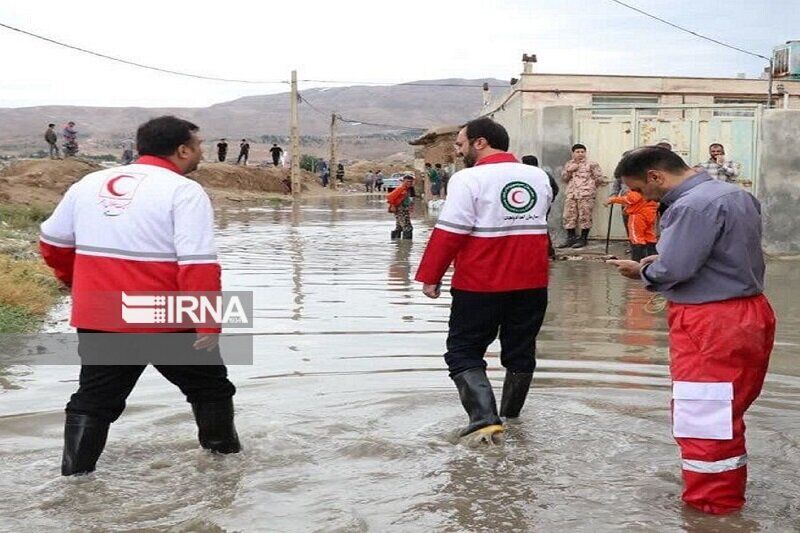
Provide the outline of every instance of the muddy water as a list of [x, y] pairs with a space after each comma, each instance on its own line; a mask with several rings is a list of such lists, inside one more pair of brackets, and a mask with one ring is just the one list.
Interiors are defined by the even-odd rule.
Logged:
[[[255, 365], [229, 369], [237, 388], [238, 429], [247, 451], [235, 457], [212, 457], [198, 449], [191, 412], [176, 389], [149, 369], [130, 398], [127, 411], [113, 427], [97, 473], [84, 479], [62, 479], [58, 475], [63, 404], [75, 387], [76, 367], [13, 368], [0, 372], [0, 529], [7, 531], [527, 531], [795, 531], [800, 529], [800, 360], [800, 280], [793, 263], [770, 263], [770, 295], [781, 319], [778, 341], [764, 395], [749, 412], [750, 484], [747, 511], [735, 517], [707, 518], [681, 508], [679, 458], [669, 430], [665, 316], [643, 311], [651, 296], [598, 262], [560, 262], [553, 265], [550, 311], [539, 341], [539, 367], [523, 418], [508, 427], [505, 446], [478, 450], [448, 443], [449, 432], [465, 420], [442, 360], [449, 298], [426, 300], [412, 280], [430, 224], [417, 220], [417, 241], [389, 243], [390, 221], [379, 198], [309, 201], [300, 209], [277, 207], [227, 214], [218, 219], [226, 289], [255, 291], [257, 326]], [[490, 376], [499, 393], [502, 375], [495, 345], [490, 348]]]

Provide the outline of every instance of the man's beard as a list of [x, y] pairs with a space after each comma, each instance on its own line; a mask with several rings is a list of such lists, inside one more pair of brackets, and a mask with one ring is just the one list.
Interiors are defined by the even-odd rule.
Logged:
[[463, 160], [465, 167], [469, 168], [475, 166], [477, 160], [477, 156], [476, 152], [474, 148], [470, 147], [467, 153], [463, 155]]

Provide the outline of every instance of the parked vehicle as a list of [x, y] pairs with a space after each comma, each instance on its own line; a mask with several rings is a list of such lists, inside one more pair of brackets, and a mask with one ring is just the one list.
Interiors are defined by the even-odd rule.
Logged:
[[407, 175], [414, 175], [414, 172], [396, 172], [389, 177], [383, 179], [383, 186], [386, 191], [390, 192], [399, 186], [402, 181], [403, 177]]

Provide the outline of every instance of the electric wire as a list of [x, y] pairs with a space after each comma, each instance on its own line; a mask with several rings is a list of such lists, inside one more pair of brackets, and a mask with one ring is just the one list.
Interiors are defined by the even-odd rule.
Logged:
[[[384, 86], [415, 87], [428, 87], [483, 88], [484, 84], [469, 84], [447, 83], [425, 82], [386, 82], [364, 81], [329, 80], [307, 79], [303, 79], [299, 82], [312, 83], [345, 84], [352, 85], [375, 85]], [[488, 87], [499, 88], [507, 88], [509, 85], [489, 84]]]
[[25, 30], [0, 22], [0, 27], [32, 37], [46, 42], [87, 54], [127, 65], [168, 74], [210, 81], [250, 84], [288, 84], [289, 82], [285, 80], [252, 80], [225, 78], [179, 71], [158, 67], [148, 65], [112, 56], [66, 43]]
[[697, 37], [736, 51], [746, 54], [769, 61], [771, 61], [770, 58], [754, 52], [726, 43], [691, 30], [652, 14], [641, 9], [626, 3], [620, 0], [610, 0], [610, 1], [639, 13], [653, 19], [672, 27]]
[[427, 129], [423, 127], [413, 127], [390, 124], [378, 123], [345, 117], [333, 111], [323, 111], [317, 107], [300, 93], [298, 93], [298, 98], [300, 102], [305, 104], [314, 111], [321, 115], [328, 117], [332, 115], [336, 116], [337, 120], [353, 125], [361, 125], [399, 129], [411, 131], [423, 131]]

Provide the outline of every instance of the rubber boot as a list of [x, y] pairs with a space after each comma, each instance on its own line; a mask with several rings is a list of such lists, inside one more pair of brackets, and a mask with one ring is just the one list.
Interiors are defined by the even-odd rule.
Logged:
[[192, 403], [192, 409], [198, 428], [198, 438], [202, 447], [211, 451], [224, 454], [237, 453], [242, 450], [234, 424], [234, 410], [232, 398], [216, 402]]
[[589, 229], [582, 229], [580, 237], [577, 240], [572, 246], [572, 248], [582, 248], [587, 245], [588, 239]]
[[392, 240], [399, 239], [401, 236], [401, 230], [397, 229], [393, 230], [392, 230], [390, 235]]
[[478, 433], [489, 436], [503, 431], [502, 422], [498, 416], [495, 399], [491, 386], [484, 368], [473, 368], [462, 372], [452, 377], [457, 387], [462, 404], [469, 417], [469, 425], [459, 431], [459, 438]]
[[404, 230], [402, 233], [402, 238], [404, 239], [411, 240], [413, 237], [413, 229], [407, 229], [409, 230]]
[[97, 418], [82, 414], [66, 413], [64, 432], [64, 446], [62, 459], [61, 472], [63, 476], [67, 476], [87, 474], [94, 471], [96, 463], [104, 448], [108, 434], [109, 424]]
[[567, 240], [556, 248], [560, 248], [559, 249], [572, 247], [577, 241], [576, 230], [574, 229], [567, 229]]
[[531, 384], [533, 373], [515, 373], [507, 369], [504, 382], [501, 403], [500, 416], [507, 418], [517, 418], [525, 402]]

